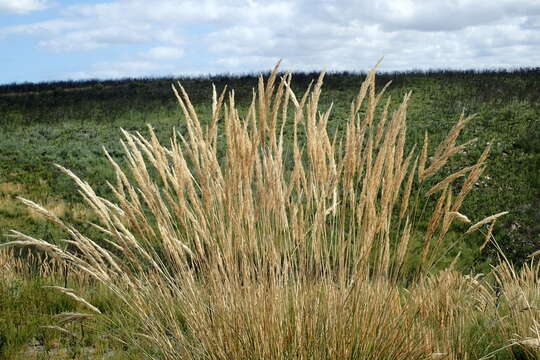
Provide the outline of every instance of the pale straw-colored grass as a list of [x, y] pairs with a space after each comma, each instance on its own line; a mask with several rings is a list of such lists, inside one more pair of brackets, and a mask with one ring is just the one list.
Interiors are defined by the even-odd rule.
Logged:
[[[266, 81], [261, 77], [252, 103], [245, 116], [237, 109], [233, 92], [212, 95], [212, 118], [202, 121], [181, 84], [173, 87], [187, 126], [186, 134], [175, 133], [167, 146], [160, 144], [151, 128], [148, 139], [137, 133], [122, 132], [127, 164], [119, 165], [106, 153], [117, 174], [108, 200], [97, 195], [91, 187], [69, 170], [62, 168], [76, 183], [88, 206], [98, 219], [95, 227], [104, 234], [101, 240], [92, 239], [38, 204], [23, 200], [32, 209], [69, 233], [68, 249], [14, 231], [12, 245], [36, 246], [108, 286], [124, 303], [121, 314], [109, 315], [116, 336], [151, 359], [420, 359], [449, 354], [450, 358], [460, 358], [459, 348], [468, 351], [455, 334], [466, 328], [473, 309], [459, 315], [460, 309], [479, 307], [491, 297], [486, 289], [451, 271], [430, 279], [426, 273], [448, 245], [444, 238], [456, 219], [468, 222], [468, 217], [458, 211], [484, 169], [489, 149], [472, 166], [466, 166], [435, 184], [431, 180], [464, 145], [456, 145], [461, 130], [471, 118], [463, 115], [429, 158], [427, 133], [420, 151], [406, 147], [406, 112], [411, 96], [409, 92], [395, 109], [375, 87], [375, 68], [367, 76], [353, 101], [345, 133], [330, 137], [326, 128], [331, 119], [331, 109], [319, 108], [324, 73], [300, 99], [293, 93], [290, 74], [278, 77], [277, 66]], [[424, 220], [418, 208], [424, 194], [436, 195], [434, 209]], [[419, 254], [412, 254], [411, 240], [418, 238], [417, 224], [428, 223]], [[405, 275], [416, 284], [408, 290], [401, 289]], [[422, 257], [417, 267], [411, 269], [411, 255]], [[454, 194], [454, 180], [466, 178]], [[73, 297], [70, 289], [59, 289]], [[285, 159], [293, 159], [288, 168]]]

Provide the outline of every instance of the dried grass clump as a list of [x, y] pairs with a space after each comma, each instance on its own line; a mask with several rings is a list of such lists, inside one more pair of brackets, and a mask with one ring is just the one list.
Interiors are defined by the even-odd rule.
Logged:
[[506, 260], [494, 270], [497, 288], [496, 298], [498, 318], [500, 319], [500, 325], [497, 330], [502, 338], [508, 339], [507, 351], [511, 351], [516, 357], [536, 359], [540, 358], [540, 263], [529, 263], [518, 271]]
[[47, 253], [34, 253], [30, 251], [25, 251], [23, 254], [23, 249], [3, 248], [0, 247], [0, 271], [3, 279], [16, 279], [24, 277], [30, 274], [42, 277], [49, 277], [56, 276], [59, 268], [63, 268], [63, 264], [50, 257]]
[[0, 270], [3, 279], [8, 279], [12, 278], [16, 275], [17, 267], [18, 269], [18, 264], [16, 260], [12, 255], [12, 251], [9, 251], [3, 248], [0, 252]]
[[440, 354], [440, 358], [449, 359], [479, 359], [500, 347], [500, 339], [493, 336], [492, 332], [499, 319], [489, 318], [495, 308], [494, 295], [493, 289], [481, 275], [473, 276], [465, 276], [453, 270], [446, 270], [434, 276], [424, 277], [409, 289], [407, 302], [409, 306], [416, 309], [417, 320], [415, 324], [418, 328], [413, 330], [424, 334], [425, 344], [431, 349], [434, 354]]
[[[107, 154], [116, 172], [117, 182], [110, 185], [113, 200], [99, 197], [91, 187], [69, 170], [63, 169], [77, 184], [87, 204], [100, 220], [94, 226], [102, 232], [104, 240], [92, 239], [41, 206], [23, 199], [32, 209], [65, 230], [70, 236], [68, 249], [14, 231], [12, 245], [29, 245], [41, 248], [108, 286], [125, 303], [121, 316], [110, 318], [119, 338], [142, 351], [148, 358], [177, 359], [299, 359], [421, 359], [455, 352], [455, 331], [442, 338], [435, 331], [466, 320], [456, 312], [468, 306], [478, 306], [486, 292], [451, 271], [431, 280], [422, 279], [446, 247], [445, 237], [455, 220], [468, 222], [468, 218], [459, 212], [463, 202], [484, 169], [489, 147], [474, 165], [470, 165], [434, 184], [430, 181], [465, 144], [456, 145], [459, 134], [471, 117], [462, 116], [430, 158], [427, 132], [421, 152], [406, 149], [406, 112], [411, 93], [406, 94], [397, 109], [390, 109], [390, 100], [381, 105], [385, 89], [375, 92], [375, 68], [367, 76], [352, 104], [344, 136], [329, 137], [327, 129], [332, 109], [319, 109], [324, 73], [299, 99], [292, 90], [290, 73], [278, 78], [277, 66], [265, 83], [262, 77], [247, 113], [242, 117], [235, 104], [234, 92], [217, 94], [214, 88], [211, 120], [201, 121], [183, 86], [173, 87], [188, 126], [186, 134], [175, 133], [167, 147], [159, 143], [151, 128], [149, 138], [123, 131], [127, 166], [120, 166]], [[436, 195], [434, 209], [425, 220], [420, 217], [419, 197]], [[427, 223], [419, 254], [412, 254], [411, 241], [419, 236], [418, 223]], [[399, 287], [405, 275], [418, 281], [416, 288], [405, 294]], [[463, 176], [464, 180], [454, 193], [454, 181]], [[411, 256], [420, 256], [420, 262], [412, 268]]]

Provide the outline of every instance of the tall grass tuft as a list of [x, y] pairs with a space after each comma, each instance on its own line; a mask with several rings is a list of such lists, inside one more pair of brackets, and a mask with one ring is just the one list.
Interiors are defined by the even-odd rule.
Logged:
[[[105, 153], [116, 172], [117, 184], [110, 184], [111, 199], [100, 198], [91, 187], [68, 169], [61, 169], [77, 183], [80, 192], [99, 220], [94, 226], [103, 236], [94, 240], [31, 200], [21, 200], [70, 234], [66, 248], [14, 231], [11, 245], [36, 246], [105, 284], [124, 304], [120, 315], [97, 315], [111, 324], [111, 334], [150, 358], [173, 359], [384, 359], [473, 358], [487, 355], [499, 346], [493, 339], [459, 334], [490, 329], [502, 322], [495, 316], [494, 323], [484, 322], [484, 309], [496, 309], [493, 287], [450, 270], [431, 276], [431, 270], [450, 245], [445, 238], [455, 222], [471, 222], [459, 209], [484, 169], [489, 147], [476, 162], [438, 181], [433, 181], [452, 157], [469, 144], [457, 144], [458, 136], [471, 117], [462, 116], [432, 154], [427, 132], [423, 145], [407, 147], [407, 105], [412, 95], [408, 92], [396, 108], [375, 89], [375, 68], [368, 74], [352, 103], [344, 134], [328, 135], [327, 126], [331, 119], [331, 107], [323, 110], [319, 104], [325, 73], [299, 98], [292, 89], [290, 74], [279, 76], [278, 65], [265, 82], [262, 76], [245, 115], [236, 108], [234, 92], [212, 92], [212, 119], [200, 119], [182, 85], [172, 86], [186, 123], [186, 133], [174, 133], [168, 145], [160, 144], [150, 127], [149, 137], [123, 131], [126, 166], [121, 166]], [[496, 220], [497, 216], [482, 220], [469, 228], [471, 232]], [[503, 283], [510, 274], [502, 271]], [[89, 311], [100, 311], [87, 303]]]

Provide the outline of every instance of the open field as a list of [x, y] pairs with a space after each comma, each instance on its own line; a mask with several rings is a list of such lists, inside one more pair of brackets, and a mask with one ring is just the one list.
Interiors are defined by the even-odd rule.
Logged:
[[[1, 253], [0, 354], [9, 358], [95, 358], [290, 359], [462, 359], [466, 358], [535, 359], [540, 353], [538, 265], [527, 263], [529, 255], [539, 249], [540, 141], [540, 73], [536, 68], [512, 72], [444, 72], [373, 75], [331, 74], [305, 94], [310, 80], [317, 80], [317, 74], [301, 74], [260, 83], [253, 77], [182, 80], [189, 99], [179, 90], [178, 101], [172, 94], [169, 79], [143, 81], [67, 83], [0, 87], [0, 230], [6, 235], [11, 228], [32, 237], [12, 233], [16, 254]], [[212, 99], [211, 80], [220, 94], [226, 81], [235, 91], [235, 103], [226, 95]], [[39, 261], [44, 251], [69, 263]], [[16, 199], [21, 196], [44, 206], [48, 211]], [[376, 94], [388, 80], [394, 81], [379, 99]], [[54, 162], [74, 172], [72, 176], [53, 166]], [[250, 108], [253, 87], [259, 94]], [[42, 285], [62, 286], [55, 291]], [[179, 131], [174, 141], [172, 127]]]

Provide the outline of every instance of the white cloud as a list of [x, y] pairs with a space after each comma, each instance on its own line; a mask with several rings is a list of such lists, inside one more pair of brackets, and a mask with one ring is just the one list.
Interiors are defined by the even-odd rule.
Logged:
[[144, 52], [140, 53], [142, 57], [154, 60], [175, 60], [180, 58], [184, 56], [184, 51], [178, 47], [164, 46], [157, 46], [159, 47], [154, 47]]
[[23, 14], [35, 11], [43, 10], [50, 6], [47, 0], [0, 0], [0, 14], [4, 13], [8, 13]]
[[362, 1], [346, 0], [330, 3], [324, 0], [314, 0], [321, 6], [315, 6], [316, 12], [320, 18], [326, 18], [339, 23], [350, 21], [354, 19], [372, 22], [379, 24], [387, 31], [410, 30], [432, 32], [461, 30], [471, 26], [486, 25], [493, 24], [517, 16], [531, 16], [540, 14], [540, 2], [533, 0], [450, 0], [446, 1], [434, 0], [394, 0]]
[[16, 25], [0, 28], [0, 36], [19, 35], [44, 36], [51, 36], [60, 35], [66, 32], [76, 29], [80, 27], [80, 23], [78, 22], [65, 19], [53, 19], [55, 20], [50, 20], [33, 23], [32, 24]]
[[497, 2], [475, 1], [441, 1], [386, 0], [375, 2], [342, 1], [332, 2], [322, 0], [306, 1], [297, 6], [303, 10], [292, 17], [300, 16], [293, 23], [275, 22], [276, 26], [269, 27], [264, 24], [258, 27], [239, 25], [211, 33], [206, 39], [212, 52], [223, 56], [216, 63], [241, 68], [253, 66], [253, 57], [267, 59], [281, 57], [289, 60], [288, 64], [296, 69], [366, 70], [381, 56], [386, 56], [382, 67], [391, 70], [405, 70], [415, 68], [465, 68], [511, 66], [528, 66], [539, 63], [540, 47], [540, 32], [537, 27], [540, 22], [534, 14], [540, 12], [540, 3], [523, 1], [501, 1]]
[[86, 28], [74, 30], [53, 38], [41, 41], [39, 45], [58, 51], [75, 51], [79, 50], [88, 51], [104, 47], [108, 47], [122, 45], [146, 43], [151, 41], [152, 37], [149, 33], [151, 29], [147, 26], [129, 26], [112, 24], [108, 26], [91, 29]]
[[[0, 36], [37, 36], [41, 47], [59, 52], [90, 51], [128, 45], [138, 45], [107, 65], [97, 64], [93, 69], [84, 69], [81, 74], [123, 76], [129, 71], [141, 75], [174, 71], [177, 66], [197, 72], [246, 72], [269, 69], [279, 57], [285, 60], [284, 67], [300, 70], [367, 70], [382, 56], [386, 56], [381, 69], [402, 70], [417, 68], [457, 68], [540, 65], [540, 1], [534, 0], [421, 0], [388, 0], [368, 1], [346, 0], [264, 0], [183, 0], [110, 0], [98, 3], [76, 4], [60, 9], [58, 17], [44, 22], [0, 28]], [[124, 59], [132, 59], [133, 63], [126, 63]]]
[[63, 19], [77, 19], [81, 24], [79, 29], [68, 31], [42, 43], [42, 45], [59, 50], [90, 49], [117, 44], [123, 39], [128, 43], [149, 43], [154, 40], [171, 45], [177, 45], [182, 44], [183, 34], [192, 33], [190, 27], [203, 25], [221, 30], [233, 26], [240, 21], [244, 24], [266, 24], [271, 28], [277, 19], [287, 22], [294, 10], [294, 3], [287, 1], [271, 1], [263, 3], [252, 0], [234, 0], [230, 1], [210, 0], [191, 0], [179, 2], [172, 0], [157, 0], [152, 2], [140, 0], [120, 0], [104, 3], [81, 5], [73, 5], [64, 9], [62, 13]]
[[277, 16], [281, 17], [292, 12], [294, 8], [294, 2], [282, 0], [272, 0], [263, 2], [252, 0], [231, 0], [227, 1], [217, 0], [187, 0], [183, 1], [169, 0], [157, 0], [153, 1], [139, 0], [119, 0], [103, 3], [83, 5], [72, 5], [64, 10], [64, 15], [82, 18], [94, 18], [98, 20], [105, 20], [129, 18], [133, 21], [158, 22], [174, 22], [191, 23], [212, 22], [222, 24], [234, 24], [239, 20], [250, 23], [259, 23], [263, 18], [267, 20]]

